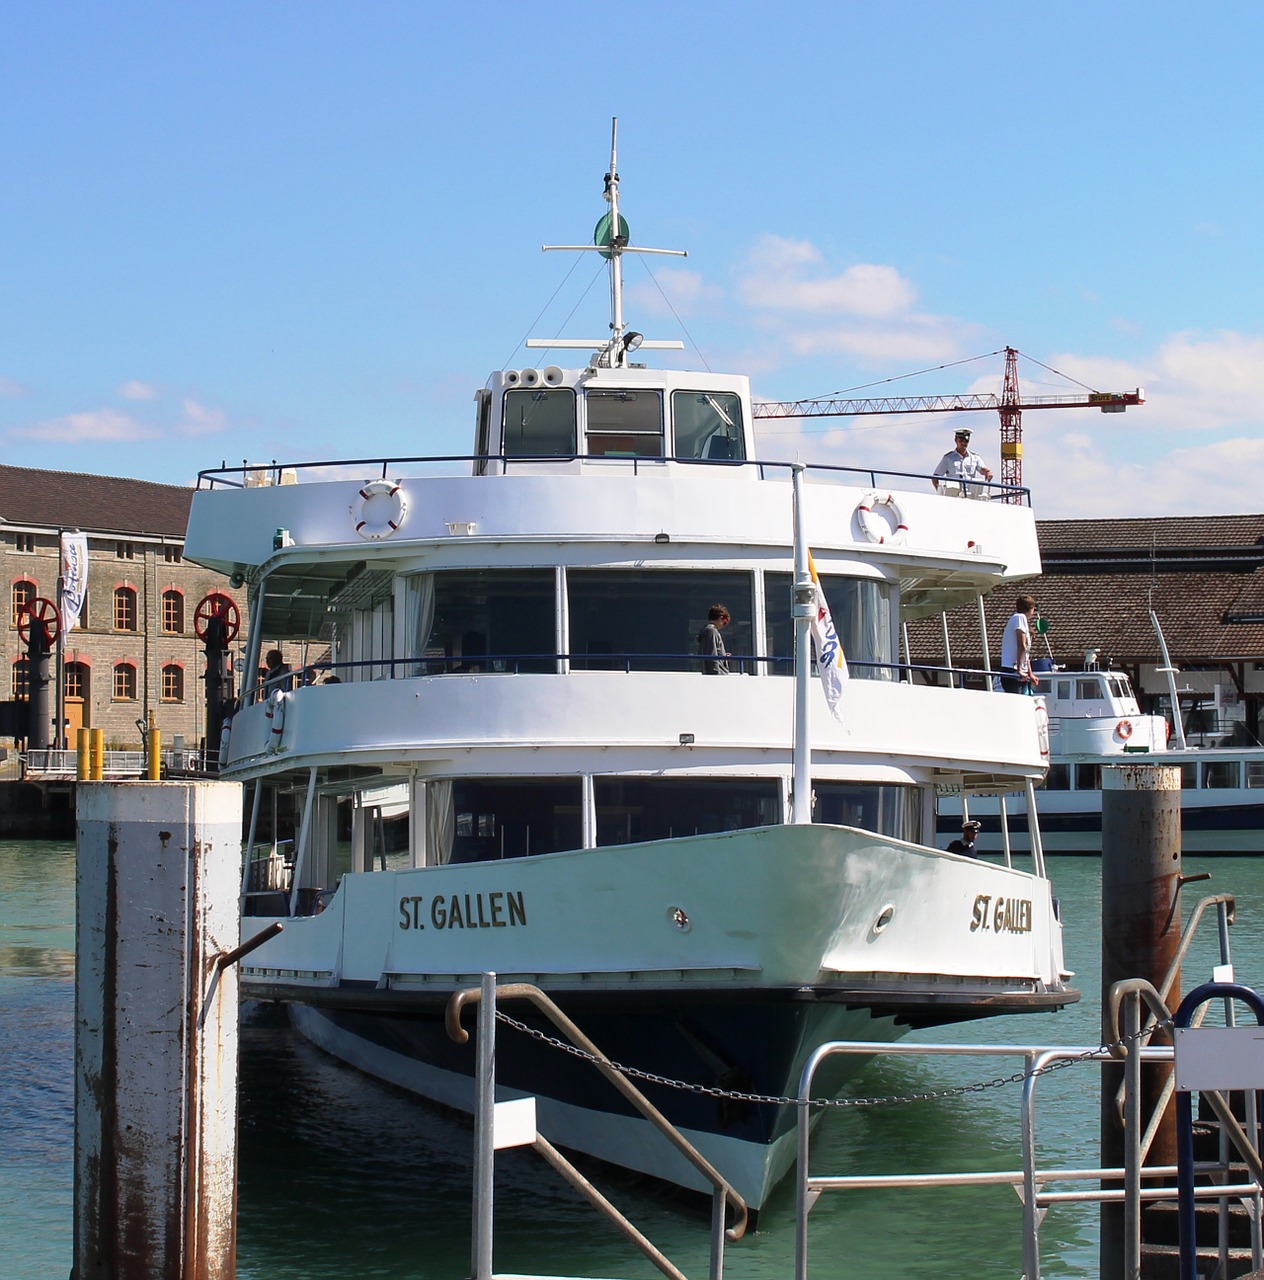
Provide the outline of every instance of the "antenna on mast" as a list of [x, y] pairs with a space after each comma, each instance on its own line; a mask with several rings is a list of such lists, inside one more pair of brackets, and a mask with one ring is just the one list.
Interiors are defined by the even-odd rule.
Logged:
[[643, 347], [647, 349], [683, 349], [683, 342], [674, 340], [645, 340], [640, 334], [627, 330], [623, 318], [621, 257], [626, 252], [687, 257], [686, 251], [631, 246], [628, 224], [619, 211], [619, 177], [617, 169], [617, 116], [612, 119], [610, 168], [605, 175], [603, 197], [611, 208], [596, 223], [592, 245], [543, 245], [542, 251], [599, 252], [609, 263], [611, 308], [610, 337], [602, 340], [528, 339], [526, 345], [537, 348], [560, 347], [598, 350], [596, 367], [627, 368], [629, 351]]

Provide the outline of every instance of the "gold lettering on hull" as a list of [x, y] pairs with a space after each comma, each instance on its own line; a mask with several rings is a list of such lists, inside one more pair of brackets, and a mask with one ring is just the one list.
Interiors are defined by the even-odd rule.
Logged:
[[423, 894], [400, 897], [398, 926], [400, 930], [495, 928], [526, 926], [528, 922], [523, 891], [493, 891], [433, 896], [427, 900]]
[[971, 932], [986, 931], [997, 933], [1031, 933], [1033, 925], [1033, 905], [1030, 899], [1007, 898], [988, 894], [978, 894], [974, 901], [969, 928]]

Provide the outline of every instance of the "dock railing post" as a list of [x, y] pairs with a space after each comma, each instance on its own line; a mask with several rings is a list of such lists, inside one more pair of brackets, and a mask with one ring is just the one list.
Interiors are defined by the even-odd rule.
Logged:
[[475, 1130], [475, 1168], [472, 1274], [473, 1280], [491, 1280], [493, 1251], [494, 1131], [495, 1069], [496, 973], [483, 973], [478, 1013]]

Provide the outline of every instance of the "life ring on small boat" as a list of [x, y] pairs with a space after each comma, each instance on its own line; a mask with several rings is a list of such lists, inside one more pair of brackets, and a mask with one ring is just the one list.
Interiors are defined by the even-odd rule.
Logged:
[[351, 509], [355, 531], [367, 540], [377, 540], [391, 537], [403, 523], [408, 509], [406, 496], [399, 485], [387, 480], [368, 481], [360, 488]]
[[1127, 741], [1133, 735], [1133, 725], [1128, 719], [1123, 719], [1116, 725], [1116, 733], [1122, 741]]
[[269, 694], [264, 714], [270, 728], [266, 751], [271, 754], [276, 752], [280, 749], [285, 722], [286, 706], [289, 696], [285, 690], [275, 689]]
[[[862, 531], [870, 542], [879, 544], [900, 545], [906, 541], [908, 530], [902, 512], [893, 495], [889, 493], [881, 494], [875, 490], [866, 494], [856, 508], [856, 515]], [[894, 530], [888, 529], [885, 519], [875, 514], [879, 508], [886, 508], [894, 522]]]

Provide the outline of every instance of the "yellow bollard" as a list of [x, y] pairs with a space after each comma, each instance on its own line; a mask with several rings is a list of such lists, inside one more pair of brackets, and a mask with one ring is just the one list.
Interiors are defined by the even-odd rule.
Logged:
[[88, 780], [90, 775], [90, 730], [84, 726], [77, 729], [76, 745], [77, 765], [77, 781]]
[[102, 780], [104, 773], [104, 730], [99, 728], [93, 728], [89, 730], [90, 736], [89, 761], [89, 780]]
[[149, 713], [148, 731], [146, 736], [147, 752], [147, 780], [156, 781], [160, 779], [161, 756], [160, 747], [160, 732], [155, 725], [152, 709]]

